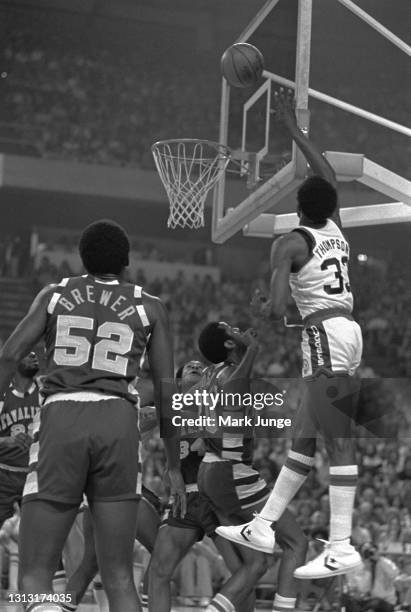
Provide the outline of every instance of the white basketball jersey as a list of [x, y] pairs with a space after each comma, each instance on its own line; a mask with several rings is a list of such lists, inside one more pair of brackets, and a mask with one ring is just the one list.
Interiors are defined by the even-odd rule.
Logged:
[[339, 308], [351, 312], [353, 307], [353, 298], [350, 287], [348, 271], [349, 251], [349, 245], [336, 223], [329, 219], [324, 227], [319, 229], [303, 226], [298, 227], [311, 236], [313, 241], [312, 255], [309, 261], [303, 266], [299, 272], [290, 274], [290, 281], [291, 292], [301, 316], [303, 318], [317, 311], [332, 308]]

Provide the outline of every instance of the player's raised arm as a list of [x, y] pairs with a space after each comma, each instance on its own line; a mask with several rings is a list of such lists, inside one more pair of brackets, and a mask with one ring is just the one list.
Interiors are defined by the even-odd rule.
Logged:
[[249, 329], [244, 332], [231, 328], [224, 323], [220, 323], [226, 331], [227, 336], [233, 340], [237, 345], [246, 349], [240, 362], [235, 369], [225, 380], [225, 384], [226, 384], [232, 381], [245, 380], [249, 380], [260, 347], [257, 338], [256, 330]]
[[[144, 294], [144, 303], [152, 328], [151, 336], [147, 347], [148, 359], [154, 386], [154, 395], [159, 421], [165, 415], [169, 416], [169, 411], [172, 401], [174, 373], [173, 342], [166, 308], [158, 298]], [[177, 495], [180, 503], [181, 515], [185, 514], [185, 486], [179, 469], [180, 465], [180, 432], [178, 428], [173, 428], [163, 439], [167, 460], [168, 475], [170, 479], [171, 493]]]
[[34, 300], [27, 314], [19, 324], [0, 350], [0, 395], [4, 394], [8, 387], [17, 365], [21, 360], [41, 338], [45, 332], [47, 319], [47, 308], [53, 288], [53, 284], [43, 289]]
[[[293, 101], [291, 95], [282, 89], [274, 94], [274, 112], [277, 119], [284, 125], [299, 148], [304, 155], [314, 174], [321, 177], [326, 180], [337, 190], [337, 181], [335, 172], [333, 168], [317, 146], [303, 132], [298, 125], [293, 105]], [[338, 207], [333, 216], [333, 220], [341, 227]]]

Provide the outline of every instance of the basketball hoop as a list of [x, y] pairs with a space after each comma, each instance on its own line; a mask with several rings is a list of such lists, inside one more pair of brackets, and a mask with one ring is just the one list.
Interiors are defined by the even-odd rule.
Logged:
[[194, 139], [174, 139], [159, 141], [153, 144], [151, 148], [157, 169], [167, 194], [170, 204], [170, 213], [167, 224], [168, 228], [185, 227], [197, 229], [204, 226], [204, 206], [207, 195], [210, 190], [217, 182], [225, 171], [231, 159], [231, 154], [229, 148], [213, 141]]

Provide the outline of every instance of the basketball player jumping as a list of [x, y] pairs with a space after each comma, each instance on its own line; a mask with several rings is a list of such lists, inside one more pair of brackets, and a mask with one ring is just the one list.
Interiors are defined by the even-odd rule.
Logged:
[[[103, 220], [92, 224], [83, 231], [79, 245], [80, 255], [87, 273], [83, 276], [64, 279], [58, 284], [47, 286], [35, 299], [28, 313], [2, 348], [0, 355], [0, 393], [5, 391], [19, 362], [42, 337], [45, 341], [47, 366], [42, 393], [46, 398], [33, 433], [34, 439], [30, 452], [30, 471], [25, 484], [20, 532], [20, 589], [25, 594], [48, 594], [52, 592], [52, 577], [84, 492], [88, 498], [94, 525], [98, 563], [112, 612], [137, 612], [140, 607], [133, 579], [133, 551], [140, 484], [139, 437], [136, 404], [138, 397], [130, 386], [138, 373], [143, 354], [147, 350], [156, 393], [156, 405], [160, 410], [171, 402], [172, 385], [161, 384], [164, 379], [173, 380], [174, 373], [171, 335], [166, 311], [160, 300], [143, 292], [142, 288], [124, 281], [122, 277], [129, 260], [129, 240], [124, 230], [114, 222]], [[185, 514], [185, 488], [179, 469], [179, 437], [176, 431], [164, 440], [171, 487]], [[60, 612], [61, 606], [40, 604], [35, 600], [26, 607], [29, 612]]]
[[352, 318], [353, 299], [348, 276], [349, 245], [341, 230], [337, 198], [335, 172], [321, 153], [299, 129], [290, 99], [282, 92], [277, 96], [276, 113], [306, 158], [315, 175], [307, 178], [298, 190], [298, 214], [300, 221], [298, 228], [274, 242], [271, 255], [271, 282], [269, 300], [259, 294], [254, 297], [252, 305], [258, 315], [275, 320], [281, 319], [285, 313], [289, 294], [289, 286], [304, 323], [302, 335], [303, 375], [306, 381], [306, 398], [295, 424], [293, 445], [267, 502], [247, 527], [248, 541], [243, 536], [245, 525], [218, 528], [217, 533], [230, 540], [258, 550], [268, 552], [273, 550], [277, 522], [305, 480], [314, 462], [317, 431], [323, 436], [330, 463], [330, 540], [321, 554], [307, 565], [297, 568], [294, 574], [297, 578], [321, 578], [343, 573], [362, 564], [360, 555], [350, 543], [352, 516], [358, 471], [355, 459], [355, 449], [352, 431], [357, 385], [353, 375], [361, 360], [362, 338], [360, 327]]

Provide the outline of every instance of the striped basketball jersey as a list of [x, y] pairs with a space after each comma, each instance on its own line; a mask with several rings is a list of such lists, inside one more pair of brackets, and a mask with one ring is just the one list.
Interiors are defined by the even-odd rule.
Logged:
[[[21, 433], [32, 435], [33, 425], [33, 420], [39, 410], [40, 403], [39, 390], [37, 383], [34, 380], [29, 389], [24, 393], [17, 390], [12, 383], [0, 403], [0, 437], [14, 437]], [[6, 448], [0, 445], [0, 462], [9, 466], [20, 467], [27, 467], [29, 462], [29, 451], [16, 446], [12, 448]]]
[[335, 308], [351, 312], [353, 308], [353, 297], [350, 286], [348, 271], [348, 264], [350, 251], [348, 242], [335, 222], [329, 218], [323, 228], [317, 229], [300, 225], [295, 231], [305, 234], [311, 246], [310, 260], [296, 273], [291, 273], [289, 280], [292, 295], [302, 318], [306, 317], [320, 310]]
[[[222, 401], [218, 402], [214, 410], [210, 409], [209, 402], [203, 401], [200, 410], [202, 416], [212, 417], [216, 425], [206, 428], [212, 435], [204, 439], [207, 451], [211, 452], [222, 459], [251, 466], [253, 449], [253, 438], [250, 429], [241, 424], [235, 426], [227, 417], [233, 414], [231, 402], [225, 402], [226, 396], [223, 391], [222, 376], [233, 371], [237, 367], [226, 363], [222, 363], [215, 365], [209, 366], [204, 372], [198, 386], [209, 394], [220, 394]], [[237, 414], [239, 419], [246, 417], [252, 417], [252, 407], [247, 406], [240, 409]]]
[[63, 279], [56, 287], [49, 301], [47, 311], [48, 316], [45, 338], [47, 367], [42, 394], [48, 396], [58, 393], [68, 393], [82, 391], [92, 391], [124, 398], [136, 401], [138, 396], [132, 382], [138, 374], [145, 352], [151, 329], [142, 300], [142, 287], [119, 280], [103, 281], [88, 275], [83, 276]]

